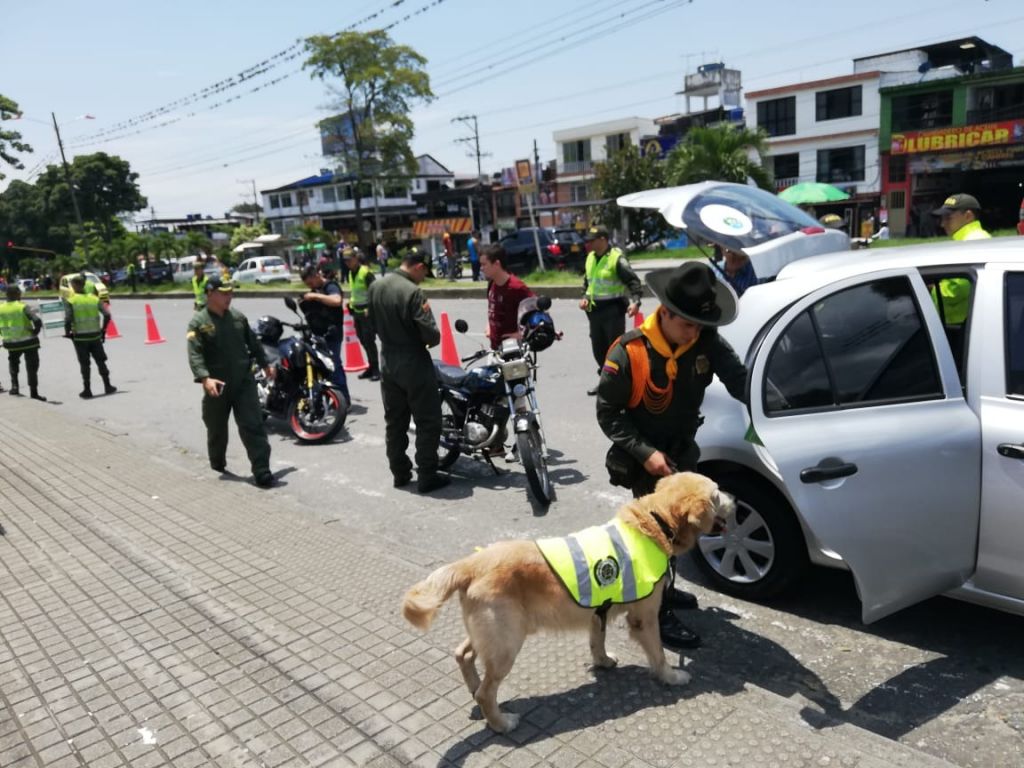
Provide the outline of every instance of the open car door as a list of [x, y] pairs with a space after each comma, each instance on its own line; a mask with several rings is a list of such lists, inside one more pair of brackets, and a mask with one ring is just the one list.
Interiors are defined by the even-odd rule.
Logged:
[[779, 474], [797, 512], [825, 548], [839, 555], [852, 571], [862, 603], [865, 624], [961, 584], [974, 572], [979, 520], [980, 468], [980, 424], [962, 394], [953, 358], [919, 273], [911, 268], [887, 270], [838, 281], [808, 294], [785, 310], [764, 333], [750, 362], [750, 412], [763, 460]]
[[751, 260], [759, 278], [772, 278], [787, 264], [795, 260], [818, 254], [850, 250], [849, 236], [840, 231], [823, 228], [818, 221], [802, 210], [759, 188], [727, 182], [702, 182], [696, 184], [649, 190], [621, 196], [616, 200], [620, 207], [658, 210], [669, 224], [685, 231], [690, 240], [715, 244], [733, 251], [745, 253]]

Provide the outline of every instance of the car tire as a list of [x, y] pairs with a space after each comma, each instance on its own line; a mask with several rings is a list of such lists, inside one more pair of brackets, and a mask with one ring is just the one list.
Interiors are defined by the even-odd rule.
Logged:
[[[801, 576], [809, 562], [802, 530], [793, 512], [778, 492], [765, 481], [742, 475], [727, 475], [716, 479], [720, 488], [735, 496], [737, 508], [734, 518], [729, 519], [725, 531], [702, 536], [690, 554], [698, 568], [716, 590], [745, 600], [756, 601], [766, 600], [785, 592]], [[729, 536], [730, 532], [741, 532], [738, 538]]]

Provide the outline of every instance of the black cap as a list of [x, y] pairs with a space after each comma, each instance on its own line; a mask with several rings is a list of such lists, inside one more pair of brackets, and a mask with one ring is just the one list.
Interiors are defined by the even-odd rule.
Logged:
[[591, 227], [584, 232], [584, 241], [590, 241], [601, 238], [608, 239], [609, 236], [608, 231], [604, 226], [597, 225]]
[[229, 293], [233, 291], [233, 283], [229, 280], [225, 282], [220, 276], [212, 276], [207, 279], [205, 286], [205, 292], [208, 293], [215, 291], [217, 291]]
[[412, 265], [421, 264], [428, 266], [427, 275], [433, 278], [432, 261], [430, 254], [426, 253], [425, 250], [414, 247], [404, 255], [402, 260], [404, 264]]
[[703, 262], [691, 261], [677, 267], [653, 270], [646, 276], [645, 281], [662, 305], [675, 314], [695, 323], [706, 326], [720, 326], [733, 322], [737, 313], [737, 297], [730, 287], [717, 279], [713, 270]]
[[932, 215], [940, 216], [949, 213], [957, 211], [980, 211], [981, 207], [978, 201], [974, 196], [963, 193], [959, 193], [950, 196], [945, 199], [941, 207], [932, 211]]

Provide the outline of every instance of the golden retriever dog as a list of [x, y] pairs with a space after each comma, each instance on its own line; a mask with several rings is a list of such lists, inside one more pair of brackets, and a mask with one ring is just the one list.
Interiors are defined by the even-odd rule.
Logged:
[[[546, 560], [535, 541], [516, 540], [496, 543], [456, 562], [438, 568], [406, 593], [402, 606], [404, 618], [426, 632], [442, 604], [458, 591], [468, 637], [456, 648], [455, 657], [470, 692], [492, 729], [505, 734], [518, 725], [518, 715], [502, 711], [497, 704], [497, 688], [510, 671], [526, 637], [541, 630], [589, 629], [591, 653], [595, 667], [612, 668], [618, 661], [605, 650], [605, 623], [593, 608], [582, 607], [574, 600]], [[662, 478], [653, 493], [627, 503], [618, 512], [618, 519], [650, 538], [668, 556], [678, 555], [693, 547], [698, 537], [734, 512], [734, 501], [705, 476], [687, 471]], [[605, 619], [625, 614], [630, 634], [643, 649], [655, 678], [675, 686], [689, 683], [689, 673], [668, 665], [659, 636], [658, 615], [664, 587], [669, 577], [666, 573], [647, 597], [631, 603], [612, 605]], [[483, 680], [477, 672], [476, 659], [483, 665]]]

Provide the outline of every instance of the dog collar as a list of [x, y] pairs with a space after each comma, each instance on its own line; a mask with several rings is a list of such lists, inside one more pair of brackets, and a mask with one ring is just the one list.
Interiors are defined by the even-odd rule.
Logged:
[[650, 513], [657, 523], [670, 544], [674, 539], [674, 531], [663, 519], [657, 512], [651, 511]]

